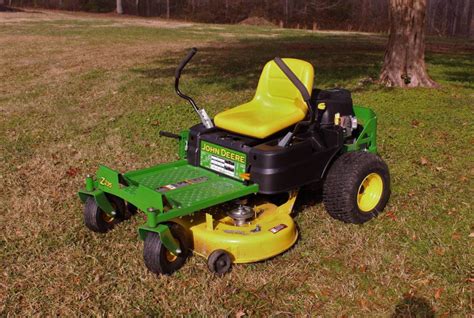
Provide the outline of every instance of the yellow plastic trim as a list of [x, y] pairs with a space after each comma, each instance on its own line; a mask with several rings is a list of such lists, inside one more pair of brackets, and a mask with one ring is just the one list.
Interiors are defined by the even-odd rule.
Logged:
[[325, 110], [326, 108], [326, 104], [324, 103], [319, 103], [317, 106], [318, 109], [321, 110]]
[[[246, 263], [258, 261], [278, 255], [291, 247], [296, 241], [298, 236], [298, 232], [295, 224], [290, 215], [298, 192], [292, 192], [287, 202], [280, 206], [269, 203], [264, 203], [253, 207], [257, 214], [256, 219], [244, 226], [235, 226], [232, 219], [225, 214], [225, 210], [214, 214], [213, 224], [212, 228], [208, 226], [209, 218], [206, 213], [198, 213], [194, 215], [176, 219], [175, 222], [180, 224], [189, 230], [192, 234], [194, 246], [194, 253], [202, 256], [207, 257], [214, 251], [218, 249], [222, 249], [228, 252], [232, 257], [234, 263]], [[285, 226], [275, 233], [270, 230], [281, 225]], [[256, 231], [257, 224], [261, 230]]]
[[371, 173], [364, 178], [359, 187], [357, 198], [357, 202], [359, 209], [363, 212], [369, 212], [373, 210], [377, 205], [380, 201], [383, 191], [383, 181], [380, 175], [376, 173]]
[[166, 249], [165, 254], [165, 256], [168, 262], [174, 262], [177, 258], [177, 256], [173, 254], [173, 253]]
[[[304, 119], [308, 110], [307, 106], [298, 90], [280, 69], [274, 61], [270, 61], [265, 65], [260, 78], [254, 98], [249, 102], [217, 114], [214, 119], [215, 125], [220, 128], [237, 133], [257, 138], [265, 138]], [[305, 61], [296, 59], [286, 58], [283, 60], [297, 76], [311, 95], [314, 76], [314, 70], [312, 65]]]
[[100, 211], [101, 215], [101, 218], [107, 223], [112, 223], [114, 221], [115, 217], [108, 214], [102, 211]]

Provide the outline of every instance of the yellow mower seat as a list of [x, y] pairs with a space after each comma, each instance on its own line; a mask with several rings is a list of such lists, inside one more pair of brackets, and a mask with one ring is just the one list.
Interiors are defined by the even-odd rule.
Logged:
[[[304, 119], [308, 110], [305, 102], [299, 91], [280, 69], [274, 61], [270, 61], [265, 66], [260, 77], [255, 96], [250, 102], [243, 104], [217, 114], [214, 119], [215, 125], [222, 129], [240, 134], [257, 138], [265, 138], [279, 131], [295, 124]], [[312, 65], [305, 61], [296, 59], [286, 58], [283, 60], [299, 79], [311, 94], [314, 76], [314, 70]]]

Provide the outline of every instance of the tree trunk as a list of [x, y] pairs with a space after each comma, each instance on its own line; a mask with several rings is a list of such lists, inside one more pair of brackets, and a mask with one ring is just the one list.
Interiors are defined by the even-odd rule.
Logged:
[[468, 3], [467, 19], [466, 22], [465, 34], [470, 38], [474, 35], [473, 33], [472, 26], [472, 22], [474, 5], [470, 0]]
[[122, 0], [116, 0], [116, 10], [117, 14], [123, 14]]
[[169, 19], [170, 19], [170, 1], [168, 0], [166, 2], [166, 18]]
[[424, 42], [425, 38], [425, 33], [424, 26], [425, 20], [426, 0], [390, 0], [390, 34], [380, 78], [380, 82], [385, 85], [391, 87], [438, 87], [437, 83], [432, 80], [427, 73], [424, 58], [425, 46]]

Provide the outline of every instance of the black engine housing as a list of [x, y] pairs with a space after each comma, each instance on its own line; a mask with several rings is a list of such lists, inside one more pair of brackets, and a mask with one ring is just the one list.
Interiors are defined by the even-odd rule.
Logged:
[[353, 108], [353, 103], [350, 91], [345, 89], [339, 88], [335, 88], [333, 89], [325, 90], [313, 89], [312, 94], [311, 100], [312, 104], [316, 106], [320, 103], [326, 103], [326, 110], [322, 116], [321, 125], [325, 126], [334, 124], [334, 118], [337, 112], [342, 116], [355, 116]]
[[187, 159], [189, 164], [200, 167], [200, 144], [202, 140], [247, 154], [247, 161], [246, 172], [251, 173], [249, 182], [259, 184], [259, 193], [268, 194], [282, 193], [322, 179], [325, 171], [334, 156], [339, 152], [343, 145], [343, 137], [342, 128], [337, 126], [329, 126], [320, 130], [297, 135], [291, 145], [287, 147], [278, 147], [278, 141], [289, 129], [263, 140], [231, 133], [217, 128], [207, 129], [201, 124], [191, 127], [188, 142]]

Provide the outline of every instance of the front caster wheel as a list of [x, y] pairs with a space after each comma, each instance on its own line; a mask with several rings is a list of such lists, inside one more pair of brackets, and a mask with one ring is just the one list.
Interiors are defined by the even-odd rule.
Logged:
[[230, 254], [223, 250], [214, 250], [216, 251], [212, 252], [208, 258], [208, 267], [210, 271], [218, 275], [223, 275], [231, 270], [232, 263], [232, 259], [230, 255]]
[[83, 213], [84, 217], [84, 222], [87, 228], [95, 232], [104, 233], [112, 229], [114, 225], [118, 223], [123, 220], [123, 216], [125, 209], [125, 204], [123, 200], [117, 197], [113, 196], [109, 196], [108, 198], [110, 202], [116, 213], [116, 215], [112, 216], [104, 212], [97, 204], [93, 197], [88, 197], [84, 205], [84, 209]]
[[177, 224], [170, 225], [170, 230], [173, 236], [179, 243], [181, 254], [176, 255], [171, 252], [165, 247], [160, 238], [159, 234], [151, 232], [147, 234], [144, 243], [144, 261], [147, 268], [153, 273], [169, 275], [181, 268], [185, 263], [189, 255], [189, 246], [187, 243], [186, 235], [183, 228]]

